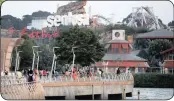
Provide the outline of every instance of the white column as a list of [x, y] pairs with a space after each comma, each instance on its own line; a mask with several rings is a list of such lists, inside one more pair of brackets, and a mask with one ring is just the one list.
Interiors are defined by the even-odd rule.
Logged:
[[108, 71], [108, 67], [106, 65], [106, 74]]
[[168, 68], [165, 68], [165, 74], [168, 74]]
[[128, 71], [129, 67], [126, 67], [126, 73], [128, 73]]
[[135, 73], [138, 73], [138, 67], [135, 68]]
[[142, 73], [146, 72], [145, 71], [145, 67], [142, 67]]

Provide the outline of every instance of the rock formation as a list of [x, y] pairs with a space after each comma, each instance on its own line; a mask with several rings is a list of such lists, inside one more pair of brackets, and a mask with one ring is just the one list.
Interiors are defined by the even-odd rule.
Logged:
[[85, 14], [86, 12], [84, 7], [86, 4], [86, 0], [84, 1], [79, 1], [68, 3], [67, 5], [61, 6], [57, 9], [57, 14], [60, 15], [66, 15], [69, 13], [67, 12], [72, 12], [72, 14]]

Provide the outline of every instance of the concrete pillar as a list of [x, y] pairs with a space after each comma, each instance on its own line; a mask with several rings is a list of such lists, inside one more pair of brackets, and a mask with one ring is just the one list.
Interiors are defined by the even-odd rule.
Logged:
[[66, 91], [66, 95], [65, 100], [75, 100], [74, 89], [73, 91], [74, 87], [68, 86], [70, 87], [65, 87]]
[[104, 100], [108, 100], [108, 95], [106, 86], [104, 86], [104, 81], [103, 83], [103, 89], [101, 90], [103, 90], [101, 95], [101, 99]]
[[108, 100], [108, 94], [102, 94], [101, 97], [102, 100]]
[[138, 73], [138, 67], [135, 68], [135, 73]]
[[108, 67], [106, 67], [106, 73], [108, 73]]
[[125, 100], [126, 98], [126, 93], [124, 88], [122, 91], [122, 100]]
[[65, 98], [65, 100], [75, 100], [75, 95], [71, 94], [73, 95], [67, 95]]
[[142, 73], [146, 72], [145, 71], [145, 68], [143, 66], [142, 68]]

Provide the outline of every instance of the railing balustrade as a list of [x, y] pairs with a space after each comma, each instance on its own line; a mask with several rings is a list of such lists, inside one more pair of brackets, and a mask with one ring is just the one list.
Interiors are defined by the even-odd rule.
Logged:
[[[106, 81], [124, 81], [129, 80], [132, 78], [129, 76], [133, 75], [129, 73], [122, 73], [118, 75], [115, 73], [105, 73], [102, 75], [96, 74], [95, 76], [94, 72], [91, 76], [87, 76], [87, 74], [81, 75], [83, 76], [78, 76], [75, 78], [74, 78], [71, 76], [63, 76], [53, 77], [55, 78], [50, 81], [46, 79], [48, 79], [49, 78], [45, 78], [45, 81], [50, 82], [92, 82], [97, 81], [101, 82]], [[40, 80], [40, 82], [43, 82], [43, 80]]]

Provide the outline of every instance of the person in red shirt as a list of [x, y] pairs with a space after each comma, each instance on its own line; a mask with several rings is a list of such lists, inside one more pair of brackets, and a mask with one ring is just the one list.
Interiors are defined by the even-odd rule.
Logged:
[[43, 70], [43, 76], [45, 77], [47, 74], [46, 70]]
[[73, 76], [72, 74], [74, 80], [76, 80], [77, 76], [77, 73], [75, 72], [73, 72]]

